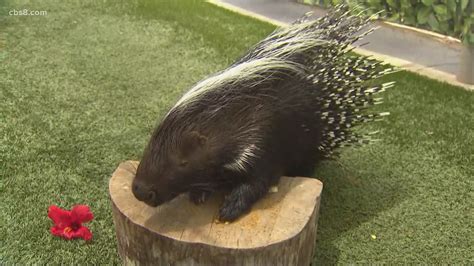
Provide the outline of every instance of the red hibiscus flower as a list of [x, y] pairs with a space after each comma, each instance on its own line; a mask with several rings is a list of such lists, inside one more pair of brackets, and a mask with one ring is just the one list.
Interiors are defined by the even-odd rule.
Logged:
[[82, 238], [85, 240], [89, 240], [92, 238], [92, 234], [87, 227], [83, 226], [82, 223], [88, 222], [93, 219], [93, 214], [90, 210], [88, 206], [84, 205], [77, 205], [72, 208], [72, 210], [64, 210], [60, 208], [55, 205], [50, 205], [48, 212], [48, 217], [54, 222], [54, 226], [50, 230], [53, 235], [65, 238], [66, 239]]

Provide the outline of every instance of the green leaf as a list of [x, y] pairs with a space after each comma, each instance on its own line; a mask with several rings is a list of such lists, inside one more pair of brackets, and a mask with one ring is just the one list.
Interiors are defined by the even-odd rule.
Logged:
[[469, 18], [464, 21], [464, 25], [462, 31], [462, 33], [463, 35], [474, 34], [471, 29], [471, 19]]
[[428, 18], [428, 23], [433, 30], [435, 31], [439, 31], [439, 23], [435, 16], [433, 15], [435, 14], [430, 14], [430, 16]]
[[[433, 2], [433, 0], [422, 0], [422, 2], [425, 6], [430, 7], [431, 7], [431, 6]], [[453, 1], [455, 0], [451, 0]]]
[[411, 8], [411, 4], [409, 0], [400, 0], [402, 10], [403, 9], [407, 9]]
[[436, 16], [440, 22], [446, 22], [444, 23], [448, 24], [450, 19], [451, 19], [451, 15], [448, 13], [444, 15], [438, 14]]
[[462, 30], [462, 26], [459, 22], [459, 24], [455, 24], [454, 27], [454, 32], [453, 30], [454, 35], [456, 35], [461, 34]]
[[428, 18], [431, 12], [431, 8], [426, 6], [425, 6], [418, 10], [417, 15], [417, 22], [420, 24], [425, 24], [428, 20]]
[[416, 17], [414, 16], [408, 16], [410, 17], [405, 17], [405, 24], [410, 25], [416, 25]]
[[449, 11], [450, 12], [454, 14], [456, 13], [456, 8], [457, 4], [456, 1], [452, 0], [451, 0], [447, 2], [447, 8]]
[[461, 6], [461, 10], [464, 11], [468, 5], [469, 1], [470, 0], [460, 0]]
[[[404, 21], [409, 20], [416, 20], [416, 12], [415, 8], [414, 8], [410, 6], [402, 6], [400, 12], [402, 17]], [[409, 18], [411, 17], [412, 19]]]
[[413, 9], [409, 9], [405, 10], [404, 19], [405, 23], [409, 25], [415, 25], [416, 23], [416, 17], [417, 15], [414, 9], [412, 8]]
[[386, 0], [387, 4], [391, 7], [395, 8], [399, 7], [397, 5], [397, 2], [394, 0]]
[[367, 3], [369, 8], [374, 11], [377, 12], [380, 10], [384, 9], [380, 0], [368, 0]]
[[392, 16], [388, 18], [389, 21], [394, 22], [398, 22], [400, 21], [400, 17], [399, 13], [393, 13], [395, 14], [391, 15]]
[[443, 16], [446, 16], [447, 14], [447, 6], [442, 4], [436, 4], [438, 5], [434, 5], [433, 8], [436, 14]]
[[463, 36], [463, 43], [470, 46], [474, 46], [474, 34], [470, 33], [470, 34]]
[[449, 31], [449, 27], [448, 23], [440, 23], [439, 26], [439, 31], [444, 34], [448, 32]]

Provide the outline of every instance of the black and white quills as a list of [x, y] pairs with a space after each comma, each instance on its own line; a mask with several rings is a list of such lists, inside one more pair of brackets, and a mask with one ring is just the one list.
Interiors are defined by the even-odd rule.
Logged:
[[375, 80], [392, 70], [371, 58], [349, 55], [350, 45], [373, 30], [365, 30], [371, 19], [351, 15], [344, 6], [339, 6], [324, 17], [317, 20], [311, 20], [309, 15], [305, 16], [286, 28], [278, 29], [251, 49], [248, 53], [226, 69], [211, 76], [194, 85], [170, 110], [153, 133], [139, 166], [132, 187], [135, 197], [151, 206], [157, 206], [170, 200], [182, 193], [189, 192], [190, 201], [202, 204], [214, 191], [227, 191], [227, 195], [219, 211], [219, 220], [232, 221], [249, 211], [254, 203], [267, 193], [269, 187], [277, 183], [280, 176], [310, 176], [317, 162], [333, 155], [336, 149], [344, 145], [370, 142], [368, 136], [359, 136], [352, 132], [354, 125], [379, 119], [389, 113], [368, 114], [364, 109], [381, 101], [375, 95], [393, 86], [393, 82], [380, 84]]

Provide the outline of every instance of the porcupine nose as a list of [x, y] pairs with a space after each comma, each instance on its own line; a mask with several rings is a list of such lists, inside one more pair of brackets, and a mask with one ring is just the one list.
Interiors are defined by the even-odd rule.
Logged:
[[154, 200], [155, 194], [155, 192], [147, 188], [144, 185], [137, 182], [133, 182], [132, 187], [132, 192], [137, 199], [141, 201], [150, 201]]

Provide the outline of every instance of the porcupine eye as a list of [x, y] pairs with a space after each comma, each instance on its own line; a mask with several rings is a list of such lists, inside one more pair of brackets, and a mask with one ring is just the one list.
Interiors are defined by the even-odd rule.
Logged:
[[176, 163], [181, 169], [190, 167], [190, 165], [194, 165], [203, 163], [203, 159], [207, 151], [207, 138], [196, 131], [191, 131], [193, 132], [186, 133], [182, 138], [178, 148], [178, 155], [176, 159]]

